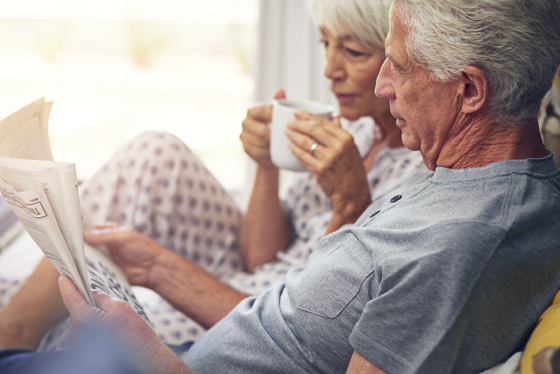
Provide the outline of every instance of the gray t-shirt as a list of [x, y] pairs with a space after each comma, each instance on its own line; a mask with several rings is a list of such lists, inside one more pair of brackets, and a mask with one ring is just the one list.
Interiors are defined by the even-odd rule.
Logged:
[[521, 347], [538, 317], [550, 302], [560, 283], [560, 171], [549, 154], [547, 158], [505, 161], [478, 168], [455, 170], [440, 167], [394, 195], [373, 203], [353, 226], [343, 228], [323, 239], [305, 267], [290, 271], [285, 282], [257, 297], [244, 300], [225, 318], [210, 330], [193, 346], [184, 361], [197, 373], [345, 373], [354, 349], [371, 362], [390, 373], [476, 373], [494, 365]]

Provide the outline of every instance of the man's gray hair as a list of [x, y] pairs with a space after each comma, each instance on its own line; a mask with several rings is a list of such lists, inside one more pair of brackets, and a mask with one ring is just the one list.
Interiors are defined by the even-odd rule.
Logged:
[[308, 8], [314, 23], [318, 26], [324, 25], [332, 32], [338, 36], [350, 34], [370, 49], [385, 49], [385, 40], [389, 30], [388, 13], [388, 8], [384, 5], [383, 0], [308, 0]]
[[433, 78], [446, 83], [457, 78], [465, 66], [472, 65], [483, 71], [489, 82], [489, 106], [498, 121], [518, 123], [525, 119], [533, 119], [537, 117], [541, 101], [550, 87], [560, 64], [560, 0], [385, 0], [387, 7], [393, 6], [396, 13], [408, 29], [407, 52], [410, 58], [430, 73]]

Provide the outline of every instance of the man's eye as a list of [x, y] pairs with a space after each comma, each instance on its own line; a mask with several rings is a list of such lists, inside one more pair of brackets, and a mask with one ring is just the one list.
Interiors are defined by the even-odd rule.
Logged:
[[392, 70], [398, 74], [401, 74], [402, 72], [402, 68], [398, 65], [397, 65], [392, 62], [391, 61], [391, 66]]

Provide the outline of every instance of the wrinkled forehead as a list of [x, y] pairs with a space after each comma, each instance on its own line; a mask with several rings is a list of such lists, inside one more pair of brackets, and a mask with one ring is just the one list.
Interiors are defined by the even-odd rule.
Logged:
[[391, 5], [389, 16], [389, 32], [385, 44], [386, 49], [394, 49], [400, 47], [399, 49], [406, 53], [406, 47], [408, 32], [407, 28], [402, 21], [400, 13], [395, 10], [393, 5]]

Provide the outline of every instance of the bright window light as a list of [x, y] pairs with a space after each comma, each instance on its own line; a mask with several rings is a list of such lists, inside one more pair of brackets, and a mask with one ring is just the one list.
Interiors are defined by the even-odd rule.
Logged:
[[253, 93], [252, 66], [256, 40], [257, 0], [207, 0], [202, 2], [189, 0], [18, 0], [0, 5], [0, 116], [4, 116], [41, 97], [54, 101], [50, 122], [51, 140], [55, 161], [76, 162], [79, 177], [85, 179], [92, 175], [121, 144], [135, 135], [147, 130], [164, 130], [179, 136], [200, 157], [227, 189], [238, 190], [244, 186], [246, 179], [246, 161], [238, 135]]

